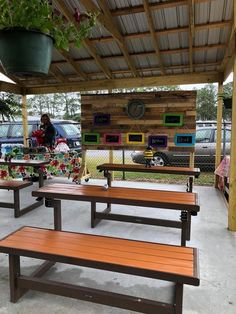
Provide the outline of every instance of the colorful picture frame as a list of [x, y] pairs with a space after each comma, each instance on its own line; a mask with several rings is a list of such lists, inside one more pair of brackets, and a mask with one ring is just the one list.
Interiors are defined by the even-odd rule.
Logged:
[[191, 133], [184, 133], [186, 134], [180, 133], [176, 133], [174, 137], [174, 142], [175, 146], [182, 147], [193, 147], [195, 144], [195, 134]]
[[145, 142], [145, 134], [143, 133], [127, 133], [126, 136], [126, 143], [129, 144], [144, 144]]
[[98, 144], [100, 143], [100, 134], [98, 133], [83, 133], [83, 135], [82, 140], [83, 144], [89, 145]]
[[120, 145], [122, 141], [121, 138], [121, 133], [105, 133], [103, 137], [103, 140], [104, 144], [113, 145]]
[[166, 126], [171, 126], [176, 127], [183, 126], [184, 119], [183, 118], [183, 113], [167, 113], [163, 114], [163, 125]]
[[168, 136], [166, 135], [149, 135], [148, 140], [148, 146], [159, 148], [166, 148], [167, 146]]
[[93, 116], [93, 125], [96, 126], [103, 126], [110, 125], [110, 114], [108, 113], [95, 113]]

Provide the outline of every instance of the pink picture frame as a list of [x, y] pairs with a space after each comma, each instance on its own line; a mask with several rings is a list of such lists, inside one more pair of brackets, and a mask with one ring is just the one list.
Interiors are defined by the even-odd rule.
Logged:
[[122, 133], [104, 133], [103, 138], [103, 142], [104, 144], [113, 145], [120, 145], [122, 143], [121, 134]]

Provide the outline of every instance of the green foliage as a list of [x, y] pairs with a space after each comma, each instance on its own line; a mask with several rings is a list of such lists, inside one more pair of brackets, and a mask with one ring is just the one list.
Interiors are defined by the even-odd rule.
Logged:
[[28, 98], [28, 106], [30, 115], [37, 115], [41, 116], [44, 113], [48, 113], [51, 118], [60, 118], [69, 119], [77, 121], [81, 120], [80, 119], [80, 110], [81, 106], [80, 99], [80, 94], [76, 93], [54, 93], [56, 94], [37, 95]]
[[212, 84], [206, 84], [202, 89], [198, 90], [197, 95], [197, 120], [216, 120], [216, 114], [217, 110], [216, 105], [217, 96], [216, 87]]
[[9, 93], [1, 93], [0, 96], [0, 120], [5, 121], [15, 120], [13, 118], [21, 113], [21, 103], [19, 99], [16, 95]]
[[79, 24], [77, 28], [73, 23], [67, 22], [63, 16], [53, 9], [52, 5], [46, 0], [0, 0], [0, 29], [19, 28], [24, 28], [28, 30], [37, 30], [43, 33], [50, 35], [54, 38], [56, 48], [60, 49], [69, 50], [69, 41], [75, 41], [76, 46], [79, 47], [83, 39], [88, 38], [92, 29], [96, 22], [97, 14], [91, 13], [85, 13], [85, 18], [81, 21], [74, 21]]

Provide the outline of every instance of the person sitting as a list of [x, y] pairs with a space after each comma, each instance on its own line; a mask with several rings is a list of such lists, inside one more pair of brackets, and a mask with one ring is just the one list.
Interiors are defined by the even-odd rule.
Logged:
[[151, 167], [151, 162], [153, 159], [153, 153], [152, 148], [151, 146], [147, 146], [147, 147], [144, 152], [145, 163], [145, 167]]
[[40, 130], [44, 131], [43, 132], [41, 136], [42, 138], [43, 146], [45, 146], [51, 148], [54, 146], [55, 141], [56, 131], [52, 123], [51, 122], [49, 117], [48, 114], [43, 114], [41, 117], [41, 121]]

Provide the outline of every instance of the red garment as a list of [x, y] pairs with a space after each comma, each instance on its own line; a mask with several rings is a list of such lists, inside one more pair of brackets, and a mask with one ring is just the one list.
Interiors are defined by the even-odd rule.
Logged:
[[32, 132], [32, 137], [35, 137], [38, 145], [42, 145], [44, 142], [44, 140], [42, 136], [44, 133], [44, 131], [42, 130], [37, 130]]

